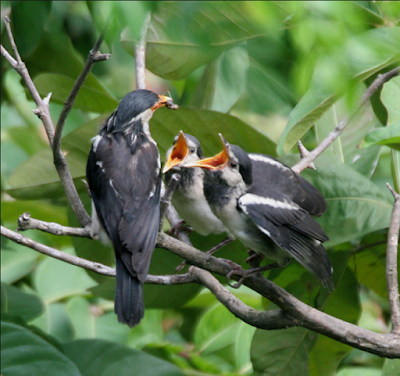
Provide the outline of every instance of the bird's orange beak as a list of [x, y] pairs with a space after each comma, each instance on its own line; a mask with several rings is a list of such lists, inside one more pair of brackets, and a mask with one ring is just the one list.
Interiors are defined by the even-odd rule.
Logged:
[[181, 130], [177, 141], [174, 147], [167, 160], [163, 169], [163, 173], [167, 172], [168, 171], [172, 168], [180, 164], [187, 156], [189, 151], [188, 148], [184, 134]]
[[177, 104], [173, 103], [173, 99], [169, 97], [162, 95], [158, 95], [159, 99], [159, 100], [152, 108], [153, 111], [157, 110], [157, 109], [165, 106], [166, 107], [170, 109], [178, 109], [179, 107]]
[[221, 169], [228, 163], [229, 159], [229, 155], [226, 141], [225, 140], [221, 134], [218, 135], [222, 138], [221, 139], [223, 144], [223, 150], [219, 153], [216, 155], [212, 157], [203, 159], [189, 164], [185, 164], [185, 167], [199, 167], [211, 170], [216, 170]]

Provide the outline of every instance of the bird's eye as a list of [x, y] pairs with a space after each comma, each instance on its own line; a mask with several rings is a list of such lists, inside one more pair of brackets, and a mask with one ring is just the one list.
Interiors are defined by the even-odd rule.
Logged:
[[195, 153], [195, 148], [190, 148], [190, 152], [191, 154]]
[[236, 169], [238, 165], [236, 164], [238, 163], [232, 162], [231, 162], [230, 166], [234, 169]]

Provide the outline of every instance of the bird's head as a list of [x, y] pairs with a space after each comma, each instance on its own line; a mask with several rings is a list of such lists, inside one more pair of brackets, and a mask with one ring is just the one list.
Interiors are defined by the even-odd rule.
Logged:
[[163, 174], [173, 168], [178, 168], [185, 165], [187, 163], [192, 163], [197, 161], [202, 158], [203, 152], [200, 143], [197, 138], [189, 134], [186, 134], [180, 131], [179, 135], [175, 137], [172, 147], [167, 151], [165, 167], [163, 169]]
[[170, 109], [178, 109], [178, 105], [174, 104], [172, 98], [163, 95], [159, 95], [149, 90], [136, 90], [127, 94], [120, 102], [116, 114], [116, 124], [121, 127], [131, 124], [141, 119], [142, 123], [148, 123], [156, 110], [164, 106]]
[[247, 153], [243, 149], [236, 145], [229, 144], [221, 134], [219, 134], [223, 145], [223, 150], [213, 157], [207, 158], [191, 163], [185, 163], [185, 167], [200, 167], [211, 172], [211, 173], [219, 175], [221, 179], [225, 181], [229, 186], [233, 187], [243, 182], [248, 186], [250, 186], [252, 182], [252, 168], [251, 161]]

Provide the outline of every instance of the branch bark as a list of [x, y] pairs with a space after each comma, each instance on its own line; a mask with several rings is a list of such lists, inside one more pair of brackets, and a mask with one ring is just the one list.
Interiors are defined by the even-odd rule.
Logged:
[[142, 26], [141, 36], [139, 41], [135, 47], [135, 61], [136, 81], [136, 85], [137, 89], [146, 89], [145, 61], [146, 47], [146, 38], [147, 30], [149, 26], [151, 18], [151, 14], [149, 11]]
[[359, 101], [351, 113], [345, 117], [323, 141], [311, 152], [310, 152], [295, 165], [291, 169], [297, 173], [299, 173], [308, 167], [311, 166], [318, 156], [332, 144], [334, 140], [336, 140], [345, 128], [359, 111], [372, 96], [382, 85], [390, 80], [394, 77], [400, 75], [400, 67], [398, 67], [384, 74], [379, 74], [372, 84], [368, 87]]
[[392, 331], [390, 332], [400, 335], [400, 313], [399, 292], [398, 277], [397, 258], [399, 238], [400, 220], [400, 195], [396, 193], [389, 183], [386, 184], [393, 195], [395, 200], [388, 234], [386, 264], [386, 276], [389, 301], [392, 326]]

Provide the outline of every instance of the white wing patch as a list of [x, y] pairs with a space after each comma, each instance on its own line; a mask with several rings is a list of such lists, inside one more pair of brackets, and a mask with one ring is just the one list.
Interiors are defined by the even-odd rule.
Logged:
[[93, 147], [92, 145], [93, 151], [94, 152], [96, 152], [97, 148], [99, 143], [102, 138], [102, 136], [98, 135], [94, 137], [90, 140], [93, 142]]
[[266, 205], [274, 208], [290, 210], [298, 210], [299, 208], [297, 205], [289, 203], [285, 200], [286, 201], [279, 201], [271, 198], [267, 198], [252, 194], [248, 193], [250, 194], [246, 194], [239, 199], [239, 205], [247, 214], [246, 205]]
[[288, 170], [288, 168], [279, 162], [265, 156], [254, 154], [249, 154], [249, 156], [251, 160], [261, 162], [270, 164], [276, 166], [281, 169], [284, 170]]
[[114, 183], [112, 179], [110, 179], [109, 182], [110, 185], [114, 191], [115, 195], [119, 198], [121, 199], [121, 196], [117, 190], [114, 185]]

